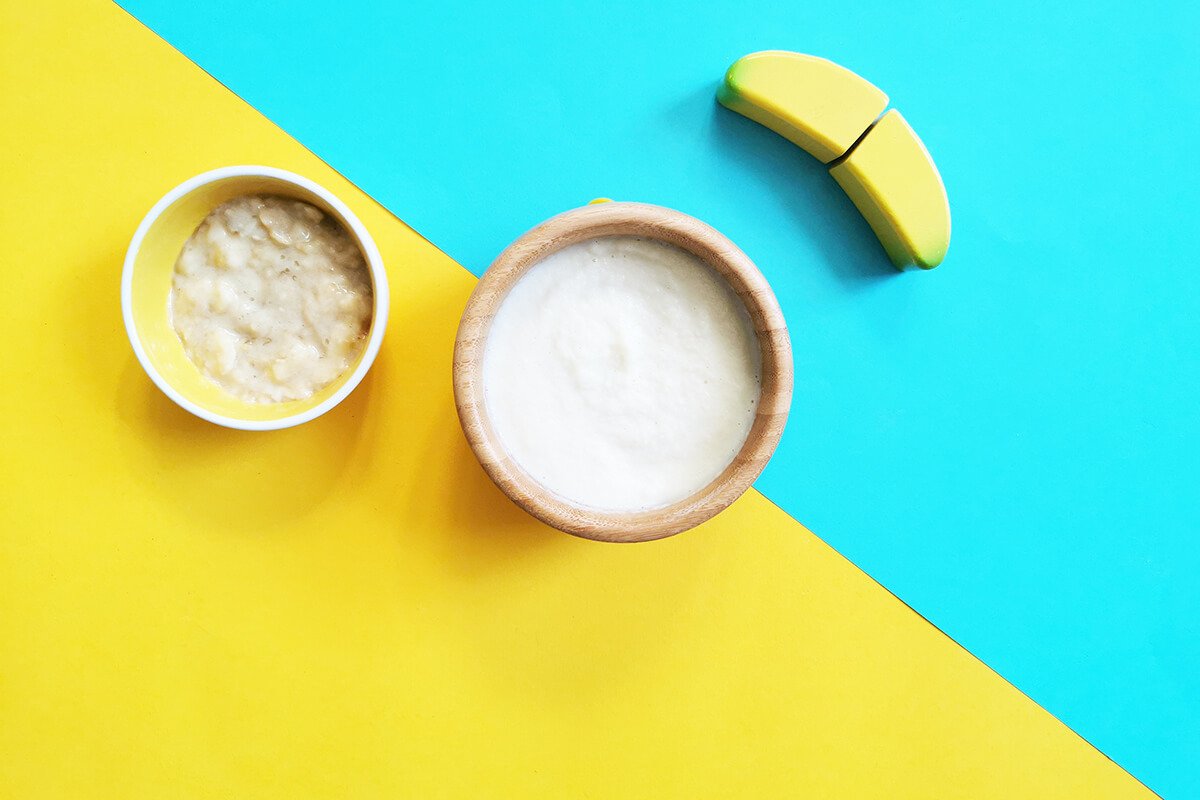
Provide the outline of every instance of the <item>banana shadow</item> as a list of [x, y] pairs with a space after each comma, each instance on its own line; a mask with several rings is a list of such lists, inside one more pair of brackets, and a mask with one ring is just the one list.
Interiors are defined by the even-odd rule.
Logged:
[[868, 223], [829, 173], [828, 167], [788, 140], [759, 124], [720, 105], [715, 99], [718, 83], [713, 83], [689, 97], [687, 101], [707, 110], [705, 125], [709, 134], [707, 141], [713, 152], [713, 158], [741, 168], [757, 187], [770, 194], [792, 212], [796, 225], [776, 240], [794, 239], [797, 245], [811, 243], [820, 254], [822, 262], [832, 276], [847, 289], [858, 289], [901, 274], [891, 262]]

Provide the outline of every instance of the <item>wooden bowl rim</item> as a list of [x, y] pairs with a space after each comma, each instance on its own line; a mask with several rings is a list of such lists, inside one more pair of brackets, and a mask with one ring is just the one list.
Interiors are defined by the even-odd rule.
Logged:
[[[458, 328], [454, 352], [453, 379], [456, 408], [466, 439], [485, 471], [508, 497], [533, 516], [562, 531], [588, 539], [611, 542], [647, 541], [674, 535], [711, 519], [749, 489], [768, 461], [780, 439], [790, 406], [793, 379], [791, 347], [784, 318], [773, 291], [754, 263], [727, 238], [703, 222], [673, 209], [642, 203], [604, 202], [573, 209], [542, 222], [511, 243], [484, 273], [468, 301]], [[553, 493], [529, 475], [507, 454], [490, 424], [482, 379], [482, 361], [491, 322], [512, 287], [528, 270], [554, 252], [588, 239], [624, 235], [642, 236], [669, 242], [701, 258], [730, 283], [750, 314], [762, 355], [761, 392], [756, 418], [741, 450], [720, 476], [688, 498], [661, 508], [635, 512], [608, 512], [577, 505]]]

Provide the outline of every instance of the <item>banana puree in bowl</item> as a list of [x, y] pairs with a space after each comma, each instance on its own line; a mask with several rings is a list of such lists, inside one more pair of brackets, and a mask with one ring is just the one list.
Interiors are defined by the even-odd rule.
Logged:
[[129, 244], [122, 275], [121, 298], [125, 327], [135, 355], [151, 380], [174, 402], [195, 415], [222, 426], [250, 430], [274, 430], [304, 423], [332, 409], [359, 384], [374, 362], [385, 333], [389, 308], [388, 282], [381, 255], [366, 229], [346, 204], [323, 187], [303, 176], [266, 166], [230, 166], [193, 176], [164, 195], [145, 216]]

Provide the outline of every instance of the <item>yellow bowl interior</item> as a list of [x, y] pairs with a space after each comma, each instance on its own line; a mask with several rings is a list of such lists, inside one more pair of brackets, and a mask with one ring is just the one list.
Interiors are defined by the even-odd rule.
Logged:
[[207, 215], [217, 206], [236, 197], [251, 194], [272, 194], [290, 197], [310, 203], [337, 219], [351, 235], [355, 235], [347, 220], [320, 197], [287, 181], [263, 176], [233, 176], [198, 186], [164, 209], [146, 232], [136, 256], [131, 279], [131, 310], [137, 335], [150, 361], [165, 381], [184, 397], [212, 413], [244, 421], [273, 421], [299, 414], [316, 407], [338, 391], [358, 368], [358, 360], [336, 380], [309, 398], [274, 404], [249, 403], [233, 397], [203, 375], [187, 357], [169, 319], [168, 304], [175, 264], [184, 244]]

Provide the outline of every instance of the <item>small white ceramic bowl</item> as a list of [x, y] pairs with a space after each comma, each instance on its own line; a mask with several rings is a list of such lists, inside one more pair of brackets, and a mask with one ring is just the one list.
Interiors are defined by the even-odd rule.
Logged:
[[[125, 327], [134, 352], [148, 376], [172, 400], [191, 413], [216, 424], [244, 430], [272, 430], [294, 426], [320, 416], [341, 402], [361, 381], [378, 355], [386, 327], [389, 307], [388, 284], [380, 252], [362, 223], [342, 201], [310, 179], [278, 169], [260, 166], [231, 166], [200, 174], [175, 187], [153, 206], [134, 233], [124, 264], [121, 297]], [[336, 218], [355, 239], [367, 263], [373, 287], [374, 306], [368, 340], [356, 363], [335, 381], [307, 399], [263, 405], [235, 399], [202, 375], [187, 357], [168, 317], [168, 302], [176, 260], [186, 241], [212, 209], [234, 198], [251, 194], [281, 195], [308, 202]]]

